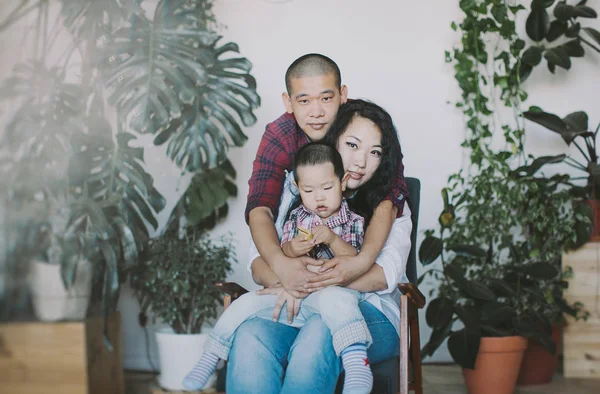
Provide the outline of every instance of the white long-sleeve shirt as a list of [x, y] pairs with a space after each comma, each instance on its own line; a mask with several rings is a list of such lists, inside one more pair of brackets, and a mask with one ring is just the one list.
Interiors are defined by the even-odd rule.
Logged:
[[[398, 283], [408, 282], [406, 275], [406, 266], [411, 246], [410, 234], [412, 230], [411, 213], [407, 203], [401, 216], [394, 221], [390, 234], [382, 250], [375, 261], [383, 270], [387, 284], [387, 289], [366, 294], [365, 300], [373, 305], [385, 315], [398, 331], [400, 318], [399, 305], [400, 292], [397, 287]], [[293, 185], [293, 175], [291, 172], [286, 178], [279, 208], [279, 216], [274, 224], [281, 240], [283, 226], [287, 212], [299, 195], [298, 189]], [[253, 261], [260, 255], [252, 239], [250, 241], [249, 259], [247, 267], [250, 272]]]

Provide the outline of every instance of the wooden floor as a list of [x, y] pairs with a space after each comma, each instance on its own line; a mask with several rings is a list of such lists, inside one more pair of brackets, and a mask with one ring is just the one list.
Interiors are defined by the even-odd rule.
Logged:
[[[466, 394], [467, 392], [464, 387], [462, 375], [459, 367], [452, 365], [423, 365], [424, 387], [424, 394]], [[551, 384], [535, 386], [517, 387], [516, 394], [596, 394], [600, 393], [600, 380], [580, 379], [566, 379], [557, 374]], [[155, 384], [155, 376], [148, 373], [130, 372], [126, 372], [125, 376], [126, 380], [126, 394], [156, 394], [151, 389]]]

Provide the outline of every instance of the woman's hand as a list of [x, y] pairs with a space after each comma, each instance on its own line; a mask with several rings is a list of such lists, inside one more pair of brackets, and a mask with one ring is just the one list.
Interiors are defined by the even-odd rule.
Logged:
[[308, 294], [302, 294], [306, 291], [304, 286], [308, 283], [310, 277], [314, 276], [316, 274], [307, 269], [308, 265], [318, 266], [323, 265], [322, 261], [315, 260], [307, 256], [301, 256], [303, 257], [294, 258], [284, 257], [285, 260], [282, 259], [281, 263], [277, 265], [274, 271], [281, 283], [288, 293], [292, 295], [296, 298], [304, 298]]
[[284, 304], [287, 306], [287, 312], [288, 322], [292, 323], [294, 317], [298, 314], [300, 306], [302, 299], [291, 296], [280, 284], [276, 284], [276, 285], [263, 289], [257, 291], [257, 295], [278, 295], [278, 298], [274, 307], [272, 316], [274, 322], [277, 322]]
[[308, 282], [304, 287], [305, 291], [311, 293], [329, 286], [345, 286], [349, 283], [360, 277], [368, 271], [372, 264], [359, 254], [356, 256], [345, 256], [335, 257], [323, 263], [319, 271], [322, 273], [308, 278]]

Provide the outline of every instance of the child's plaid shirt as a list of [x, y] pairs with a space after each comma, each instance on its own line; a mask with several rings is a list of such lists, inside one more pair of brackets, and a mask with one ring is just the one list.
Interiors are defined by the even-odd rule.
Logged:
[[[290, 213], [289, 218], [284, 225], [281, 245], [288, 241], [290, 241], [298, 235], [298, 226], [302, 227], [311, 231], [316, 226], [324, 224], [328, 227], [343, 240], [354, 247], [359, 252], [364, 236], [364, 218], [350, 210], [348, 206], [347, 201], [343, 199], [338, 213], [332, 216], [324, 223], [318, 215], [309, 211], [302, 205], [295, 209]], [[326, 245], [316, 245], [316, 255], [318, 259], [330, 259], [334, 257], [333, 251]]]

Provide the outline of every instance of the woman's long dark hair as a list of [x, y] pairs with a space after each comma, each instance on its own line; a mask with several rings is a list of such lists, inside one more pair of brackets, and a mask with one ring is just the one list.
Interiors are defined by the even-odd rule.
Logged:
[[358, 189], [354, 197], [348, 200], [351, 209], [365, 218], [368, 223], [375, 209], [391, 191], [396, 179], [396, 175], [402, 155], [397, 133], [390, 115], [383, 108], [369, 101], [357, 99], [347, 102], [341, 106], [333, 123], [322, 141], [337, 148], [339, 139], [346, 131], [348, 127], [355, 118], [364, 118], [373, 122], [381, 132], [382, 155], [380, 164], [370, 180]]

